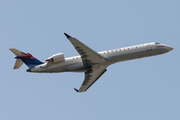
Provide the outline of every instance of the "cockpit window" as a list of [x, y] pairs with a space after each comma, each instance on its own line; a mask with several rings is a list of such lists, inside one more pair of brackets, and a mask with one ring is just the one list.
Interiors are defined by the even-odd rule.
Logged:
[[155, 44], [161, 44], [157, 42], [156, 42]]

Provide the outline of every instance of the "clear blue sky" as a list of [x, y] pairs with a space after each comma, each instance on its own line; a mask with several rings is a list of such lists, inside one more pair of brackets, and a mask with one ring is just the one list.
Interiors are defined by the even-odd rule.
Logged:
[[[33, 0], [29, 1], [19, 0], [0, 0], [0, 39], [1, 43], [0, 52], [1, 56], [0, 89], [0, 120], [101, 120], [172, 120], [180, 120], [180, 78], [179, 67], [180, 53], [179, 49], [180, 41], [180, 0], [152, 0], [148, 1], [142, 0], [113, 0], [108, 1], [100, 0], [92, 0], [88, 1], [82, 0], [55, 0], [51, 1], [45, 0]], [[15, 62], [14, 55], [7, 49], [16, 48], [25, 52], [29, 52], [42, 61], [54, 54], [62, 52], [68, 57], [78, 55], [77, 51], [73, 47], [63, 34], [65, 32], [78, 39], [96, 51], [101, 51], [151, 42], [160, 42], [172, 46], [174, 50], [165, 54], [157, 56], [118, 63], [108, 67], [107, 72], [86, 92], [78, 94], [72, 89], [75, 87], [79, 88], [84, 78], [84, 73], [66, 73], [46, 74], [26, 73], [27, 66], [23, 65], [19, 70], [12, 70]]]

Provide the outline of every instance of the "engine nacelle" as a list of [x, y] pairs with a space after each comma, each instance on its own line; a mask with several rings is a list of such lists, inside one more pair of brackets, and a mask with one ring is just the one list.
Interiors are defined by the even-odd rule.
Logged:
[[58, 53], [56, 54], [55, 54], [48, 58], [46, 61], [51, 62], [59, 62], [64, 60], [64, 54], [62, 53]]

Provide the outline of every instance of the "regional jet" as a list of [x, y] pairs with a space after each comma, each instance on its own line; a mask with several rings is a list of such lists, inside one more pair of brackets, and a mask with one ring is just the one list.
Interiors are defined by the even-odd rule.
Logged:
[[79, 89], [73, 88], [78, 92], [83, 92], [87, 90], [89, 88], [107, 71], [107, 67], [112, 64], [119, 62], [135, 59], [146, 57], [163, 54], [173, 50], [173, 48], [167, 45], [154, 42], [143, 44], [127, 47], [110, 50], [103, 51], [101, 52], [97, 52], [93, 50], [75, 38], [65, 33], [64, 33], [68, 40], [69, 40], [80, 55], [81, 56], [77, 56], [66, 58], [64, 58], [64, 54], [63, 53], [59, 53], [55, 54], [48, 58], [44, 62], [39, 60], [34, 57], [29, 53], [25, 53], [13, 48], [9, 49], [17, 56], [15, 57], [16, 61], [14, 67], [14, 69], [19, 69], [24, 62], [29, 68], [27, 72], [46, 73], [50, 73], [69, 72], [84, 72], [84, 76], [85, 76], [84, 80], [80, 88]]

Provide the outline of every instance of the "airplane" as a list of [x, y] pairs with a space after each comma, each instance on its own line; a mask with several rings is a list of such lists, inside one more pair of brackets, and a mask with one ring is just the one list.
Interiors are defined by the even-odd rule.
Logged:
[[10, 48], [10, 50], [17, 56], [15, 57], [16, 61], [14, 67], [14, 69], [19, 69], [24, 62], [29, 68], [26, 72], [45, 73], [50, 73], [69, 72], [84, 72], [85, 74], [85, 78], [79, 90], [75, 88], [73, 89], [77, 92], [84, 92], [92, 86], [107, 70], [108, 66], [113, 64], [119, 62], [135, 59], [146, 57], [163, 54], [173, 50], [173, 48], [167, 45], [156, 42], [154, 42], [143, 44], [127, 47], [110, 50], [103, 51], [101, 52], [97, 52], [93, 50], [75, 38], [65, 33], [64, 33], [68, 40], [69, 40], [80, 55], [81, 56], [77, 56], [66, 58], [64, 58], [64, 54], [62, 53], [58, 53], [53, 55], [43, 62], [39, 60], [34, 57], [29, 53], [25, 53], [18, 50], [14, 48]]

